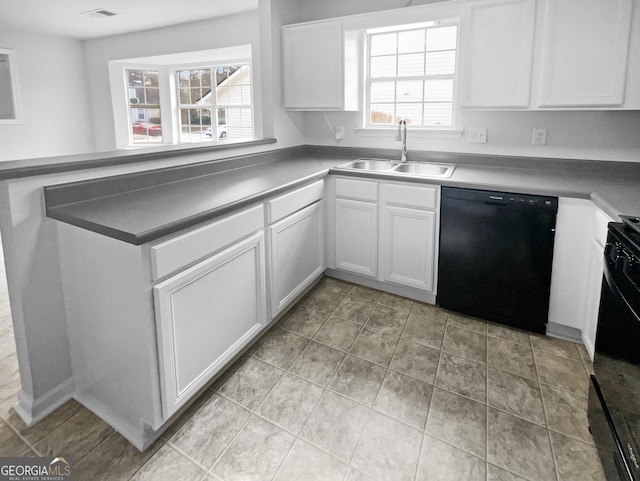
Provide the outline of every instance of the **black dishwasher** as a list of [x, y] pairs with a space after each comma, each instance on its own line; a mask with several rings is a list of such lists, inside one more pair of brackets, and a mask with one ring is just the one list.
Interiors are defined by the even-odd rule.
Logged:
[[441, 199], [440, 253], [439, 258], [437, 302], [441, 307], [464, 314], [538, 333], [545, 333], [548, 314], [555, 226], [558, 203], [554, 197], [443, 187]]

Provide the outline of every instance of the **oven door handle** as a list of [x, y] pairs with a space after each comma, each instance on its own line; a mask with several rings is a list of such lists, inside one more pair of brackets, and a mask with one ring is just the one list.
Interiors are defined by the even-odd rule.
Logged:
[[632, 314], [635, 320], [640, 323], [640, 315], [632, 306], [621, 291], [616, 282], [611, 272], [608, 261], [607, 257], [605, 255], [604, 266], [604, 276], [609, 287], [612, 292], [619, 300], [623, 302], [628, 311]]

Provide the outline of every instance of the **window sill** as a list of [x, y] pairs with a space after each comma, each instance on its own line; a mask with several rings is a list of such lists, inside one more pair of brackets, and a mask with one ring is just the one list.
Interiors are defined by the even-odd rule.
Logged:
[[[454, 139], [458, 139], [462, 137], [463, 129], [448, 128], [444, 129], [416, 129], [408, 128], [408, 133], [411, 137], [426, 138]], [[395, 137], [397, 131], [397, 127], [388, 127], [384, 128], [360, 128], [356, 129], [356, 135], [367, 137]]]

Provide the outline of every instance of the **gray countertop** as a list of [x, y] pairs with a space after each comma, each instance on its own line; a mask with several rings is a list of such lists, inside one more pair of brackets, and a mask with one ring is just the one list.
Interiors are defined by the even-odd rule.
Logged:
[[[230, 161], [211, 172], [200, 166], [197, 175], [191, 176], [183, 173], [174, 179], [168, 178], [154, 184], [148, 180], [151, 174], [137, 174], [136, 179], [143, 179], [141, 188], [128, 176], [57, 186], [45, 187], [47, 216], [134, 244], [142, 244], [252, 204], [325, 176], [330, 172], [342, 175], [352, 175], [393, 180], [403, 180], [460, 187], [592, 199], [598, 207], [614, 218], [619, 214], [640, 215], [640, 172], [636, 165], [626, 169], [618, 165], [609, 169], [576, 169], [572, 163], [567, 169], [496, 165], [485, 165], [475, 157], [466, 164], [464, 158], [449, 159], [459, 163], [450, 179], [418, 178], [414, 176], [333, 170], [337, 166], [359, 157], [357, 152], [346, 151], [339, 155], [332, 151], [324, 153], [317, 149], [298, 149], [282, 156], [284, 160], [274, 160], [273, 153], [262, 161], [258, 156], [250, 162]], [[106, 191], [101, 182], [110, 186]]]

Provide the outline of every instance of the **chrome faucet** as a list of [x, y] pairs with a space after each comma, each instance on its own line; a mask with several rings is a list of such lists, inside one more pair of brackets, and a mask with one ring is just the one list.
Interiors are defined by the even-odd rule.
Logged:
[[406, 121], [403, 119], [401, 119], [398, 124], [398, 128], [395, 139], [397, 141], [402, 141], [401, 158], [401, 162], [407, 162], [407, 155], [406, 157], [407, 150], [406, 144], [407, 136], [407, 132]]

